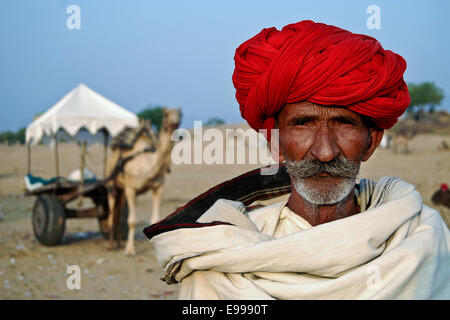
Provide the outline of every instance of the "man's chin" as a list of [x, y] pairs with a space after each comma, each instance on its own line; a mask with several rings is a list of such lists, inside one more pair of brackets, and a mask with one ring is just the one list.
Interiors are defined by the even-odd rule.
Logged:
[[331, 205], [339, 202], [346, 198], [354, 188], [355, 180], [351, 180], [340, 177], [332, 176], [328, 175], [328, 176], [321, 175], [297, 180], [294, 184], [296, 191], [306, 200], [311, 203], [318, 205]]
[[306, 183], [308, 183], [313, 184], [318, 186], [323, 185], [329, 186], [329, 184], [336, 184], [336, 185], [340, 183], [344, 180], [344, 178], [336, 176], [320, 174], [321, 175], [317, 175], [310, 177], [301, 179]]

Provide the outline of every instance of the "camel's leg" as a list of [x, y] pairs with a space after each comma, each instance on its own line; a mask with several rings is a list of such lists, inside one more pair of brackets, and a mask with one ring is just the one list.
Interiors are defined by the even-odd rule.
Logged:
[[136, 223], [137, 222], [136, 215], [136, 194], [134, 188], [125, 187], [125, 195], [128, 205], [129, 212], [128, 213], [128, 227], [129, 229], [127, 243], [125, 249], [125, 255], [132, 255], [136, 254], [134, 242]]
[[153, 208], [152, 215], [150, 219], [150, 224], [152, 224], [157, 223], [160, 219], [160, 206], [162, 198], [163, 190], [163, 186], [161, 185], [153, 189], [152, 188], [153, 200], [152, 199]]
[[114, 249], [115, 247], [114, 243], [113, 232], [115, 227], [116, 213], [116, 200], [117, 192], [108, 192], [107, 194], [108, 208], [108, 218], [109, 238], [109, 242], [108, 249]]
[[398, 153], [399, 149], [398, 151], [399, 145], [399, 141], [397, 137], [396, 137], [393, 142], [393, 153]]
[[117, 244], [117, 248], [121, 248], [122, 247], [121, 242], [122, 244], [122, 230], [121, 226], [122, 212], [123, 206], [124, 208], [125, 196], [123, 192], [121, 193], [118, 202], [116, 199], [116, 207], [115, 226], [114, 233], [116, 234], [117, 240], [116, 238]]

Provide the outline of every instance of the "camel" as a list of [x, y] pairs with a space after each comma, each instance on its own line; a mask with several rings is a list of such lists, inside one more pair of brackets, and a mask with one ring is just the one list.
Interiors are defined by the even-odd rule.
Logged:
[[407, 136], [402, 134], [398, 134], [394, 136], [392, 140], [392, 149], [394, 153], [408, 153], [409, 151], [408, 144], [408, 140], [409, 140]]
[[443, 139], [439, 145], [438, 144], [437, 150], [440, 151], [446, 151], [450, 150], [450, 148], [446, 141], [444, 140]]
[[419, 132], [418, 128], [416, 127], [400, 127], [393, 135], [391, 143], [391, 147], [393, 152], [396, 153], [411, 153], [411, 149], [409, 147], [409, 143]]
[[114, 246], [114, 231], [119, 229], [120, 212], [125, 197], [128, 208], [128, 236], [125, 251], [126, 255], [136, 255], [134, 241], [136, 222], [136, 196], [151, 190], [153, 198], [153, 210], [150, 220], [151, 225], [160, 220], [159, 212], [163, 189], [165, 174], [170, 170], [171, 160], [171, 153], [174, 143], [171, 139], [172, 132], [177, 129], [181, 120], [181, 109], [173, 109], [163, 108], [163, 121], [158, 139], [154, 135], [149, 124], [141, 123], [137, 129], [125, 129], [122, 134], [115, 138], [111, 145], [112, 153], [108, 158], [107, 165], [107, 177], [115, 170], [117, 170], [114, 178], [107, 182], [108, 215], [109, 241], [109, 249], [121, 248], [121, 239], [120, 232], [116, 233], [117, 246]]

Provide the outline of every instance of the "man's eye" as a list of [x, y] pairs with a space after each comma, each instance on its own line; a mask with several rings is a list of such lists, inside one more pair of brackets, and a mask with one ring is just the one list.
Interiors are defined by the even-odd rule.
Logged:
[[343, 123], [341, 124], [350, 125], [355, 125], [355, 122], [350, 120], [343, 120], [339, 122]]
[[340, 118], [336, 118], [335, 120], [337, 124], [350, 125], [357, 125], [357, 122], [355, 120], [347, 118], [348, 117], [338, 117]]
[[309, 119], [296, 119], [293, 121], [293, 125], [296, 126], [303, 126], [311, 122]]

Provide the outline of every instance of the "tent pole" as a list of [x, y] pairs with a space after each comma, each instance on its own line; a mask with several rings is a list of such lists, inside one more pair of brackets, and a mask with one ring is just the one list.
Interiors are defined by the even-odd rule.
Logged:
[[82, 144], [81, 153], [81, 157], [80, 176], [80, 185], [79, 192], [80, 190], [79, 196], [78, 205], [80, 208], [83, 204], [83, 193], [85, 177], [84, 176], [85, 161], [86, 147], [86, 141], [83, 141]]
[[82, 145], [81, 158], [81, 173], [80, 171], [81, 176], [81, 180], [82, 186], [84, 183], [84, 173], [85, 163], [86, 145], [86, 141], [83, 141]]
[[31, 174], [31, 144], [31, 140], [27, 142], [27, 174]]
[[54, 149], [55, 167], [55, 173], [56, 177], [59, 177], [59, 164], [58, 147], [57, 132], [55, 132], [54, 135]]
[[105, 128], [104, 133], [104, 149], [103, 156], [104, 160], [103, 169], [103, 175], [104, 179], [106, 179], [107, 171], [107, 159], [108, 143], [108, 139], [109, 135]]

